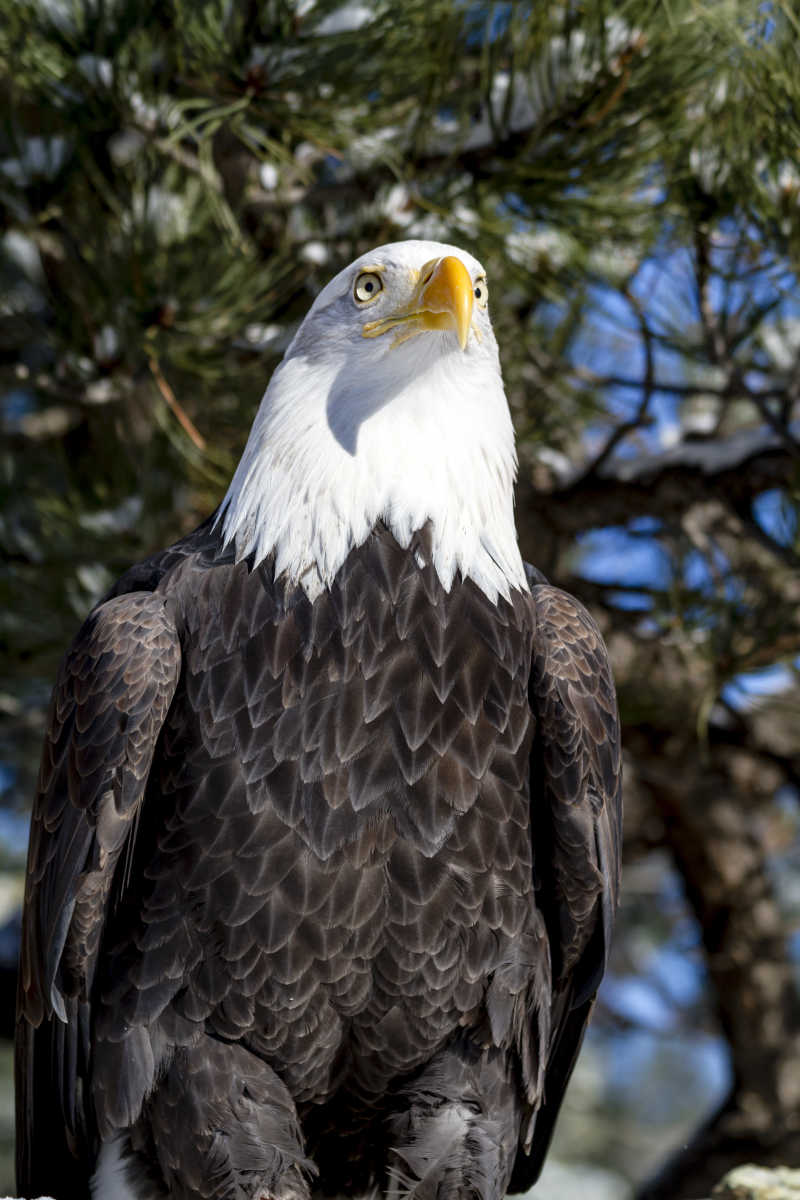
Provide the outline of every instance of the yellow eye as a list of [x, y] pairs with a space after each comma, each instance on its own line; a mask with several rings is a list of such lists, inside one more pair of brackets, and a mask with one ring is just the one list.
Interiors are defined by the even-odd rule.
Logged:
[[379, 294], [383, 287], [382, 281], [379, 275], [374, 272], [362, 272], [356, 279], [354, 287], [354, 298], [362, 304], [374, 299]]
[[474, 294], [476, 302], [481, 309], [486, 308], [488, 301], [488, 287], [485, 277], [480, 277], [475, 281], [474, 288]]

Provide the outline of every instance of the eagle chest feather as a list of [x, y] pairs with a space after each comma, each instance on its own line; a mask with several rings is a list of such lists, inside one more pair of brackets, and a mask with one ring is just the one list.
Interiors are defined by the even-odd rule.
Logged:
[[[522, 594], [495, 606], [470, 582], [458, 582], [446, 593], [425, 558], [424, 536], [405, 549], [380, 529], [344, 565], [331, 589], [312, 603], [299, 588], [287, 593], [273, 578], [272, 566], [189, 558], [167, 582], [183, 612], [184, 673], [163, 734], [160, 760], [152, 776], [159, 819], [137, 944], [163, 980], [164, 912], [192, 913], [193, 928], [181, 932], [184, 985], [171, 1004], [181, 1019], [209, 1024], [221, 1037], [247, 1040], [281, 1069], [297, 1098], [315, 1099], [336, 1085], [333, 1073], [345, 1040], [367, 1086], [417, 1065], [464, 1018], [481, 1010], [488, 978], [532, 920], [532, 879], [527, 776], [532, 724], [526, 693], [531, 639], [531, 612]], [[141, 1016], [142, 996], [130, 997]]]

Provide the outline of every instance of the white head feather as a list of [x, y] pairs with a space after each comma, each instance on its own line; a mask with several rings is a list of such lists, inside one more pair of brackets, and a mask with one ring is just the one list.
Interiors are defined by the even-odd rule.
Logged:
[[[234, 541], [238, 559], [253, 553], [258, 562], [274, 551], [277, 572], [300, 584], [312, 599], [330, 584], [351, 550], [363, 543], [376, 523], [382, 519], [403, 546], [427, 521], [431, 522], [434, 567], [448, 591], [457, 572], [471, 579], [492, 599], [527, 586], [513, 518], [513, 486], [517, 468], [513, 431], [488, 311], [475, 305], [467, 345], [462, 352], [454, 330], [427, 331], [395, 345], [391, 333], [365, 338], [363, 325], [409, 302], [424, 264], [449, 254], [460, 259], [475, 282], [484, 270], [472, 256], [454, 247], [433, 242], [409, 241], [382, 246], [364, 255], [330, 281], [316, 299], [270, 381], [221, 509], [225, 541]], [[363, 313], [353, 295], [354, 279], [367, 267], [380, 267], [384, 288]]]

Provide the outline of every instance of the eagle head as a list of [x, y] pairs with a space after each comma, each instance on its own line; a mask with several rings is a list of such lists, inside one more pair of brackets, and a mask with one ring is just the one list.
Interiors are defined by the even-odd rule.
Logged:
[[489, 594], [508, 593], [509, 586], [526, 586], [513, 523], [514, 438], [488, 306], [487, 272], [472, 255], [451, 245], [416, 240], [383, 245], [361, 256], [334, 277], [317, 296], [270, 381], [221, 511], [225, 538], [235, 543], [238, 557], [275, 555], [276, 570], [314, 595], [330, 584], [350, 550], [362, 543], [381, 520], [404, 546], [426, 524], [431, 530], [434, 566], [447, 589], [458, 571], [473, 578]]

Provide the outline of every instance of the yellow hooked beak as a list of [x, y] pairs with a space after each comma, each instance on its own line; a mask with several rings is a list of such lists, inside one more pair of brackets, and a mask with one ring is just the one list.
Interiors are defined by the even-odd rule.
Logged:
[[456, 332], [461, 350], [465, 349], [471, 325], [474, 297], [472, 281], [464, 264], [454, 256], [446, 256], [426, 264], [421, 270], [418, 283], [410, 302], [394, 313], [364, 325], [362, 331], [363, 337], [377, 337], [391, 329], [397, 329], [397, 335], [391, 344], [395, 345], [426, 330], [452, 330]]

